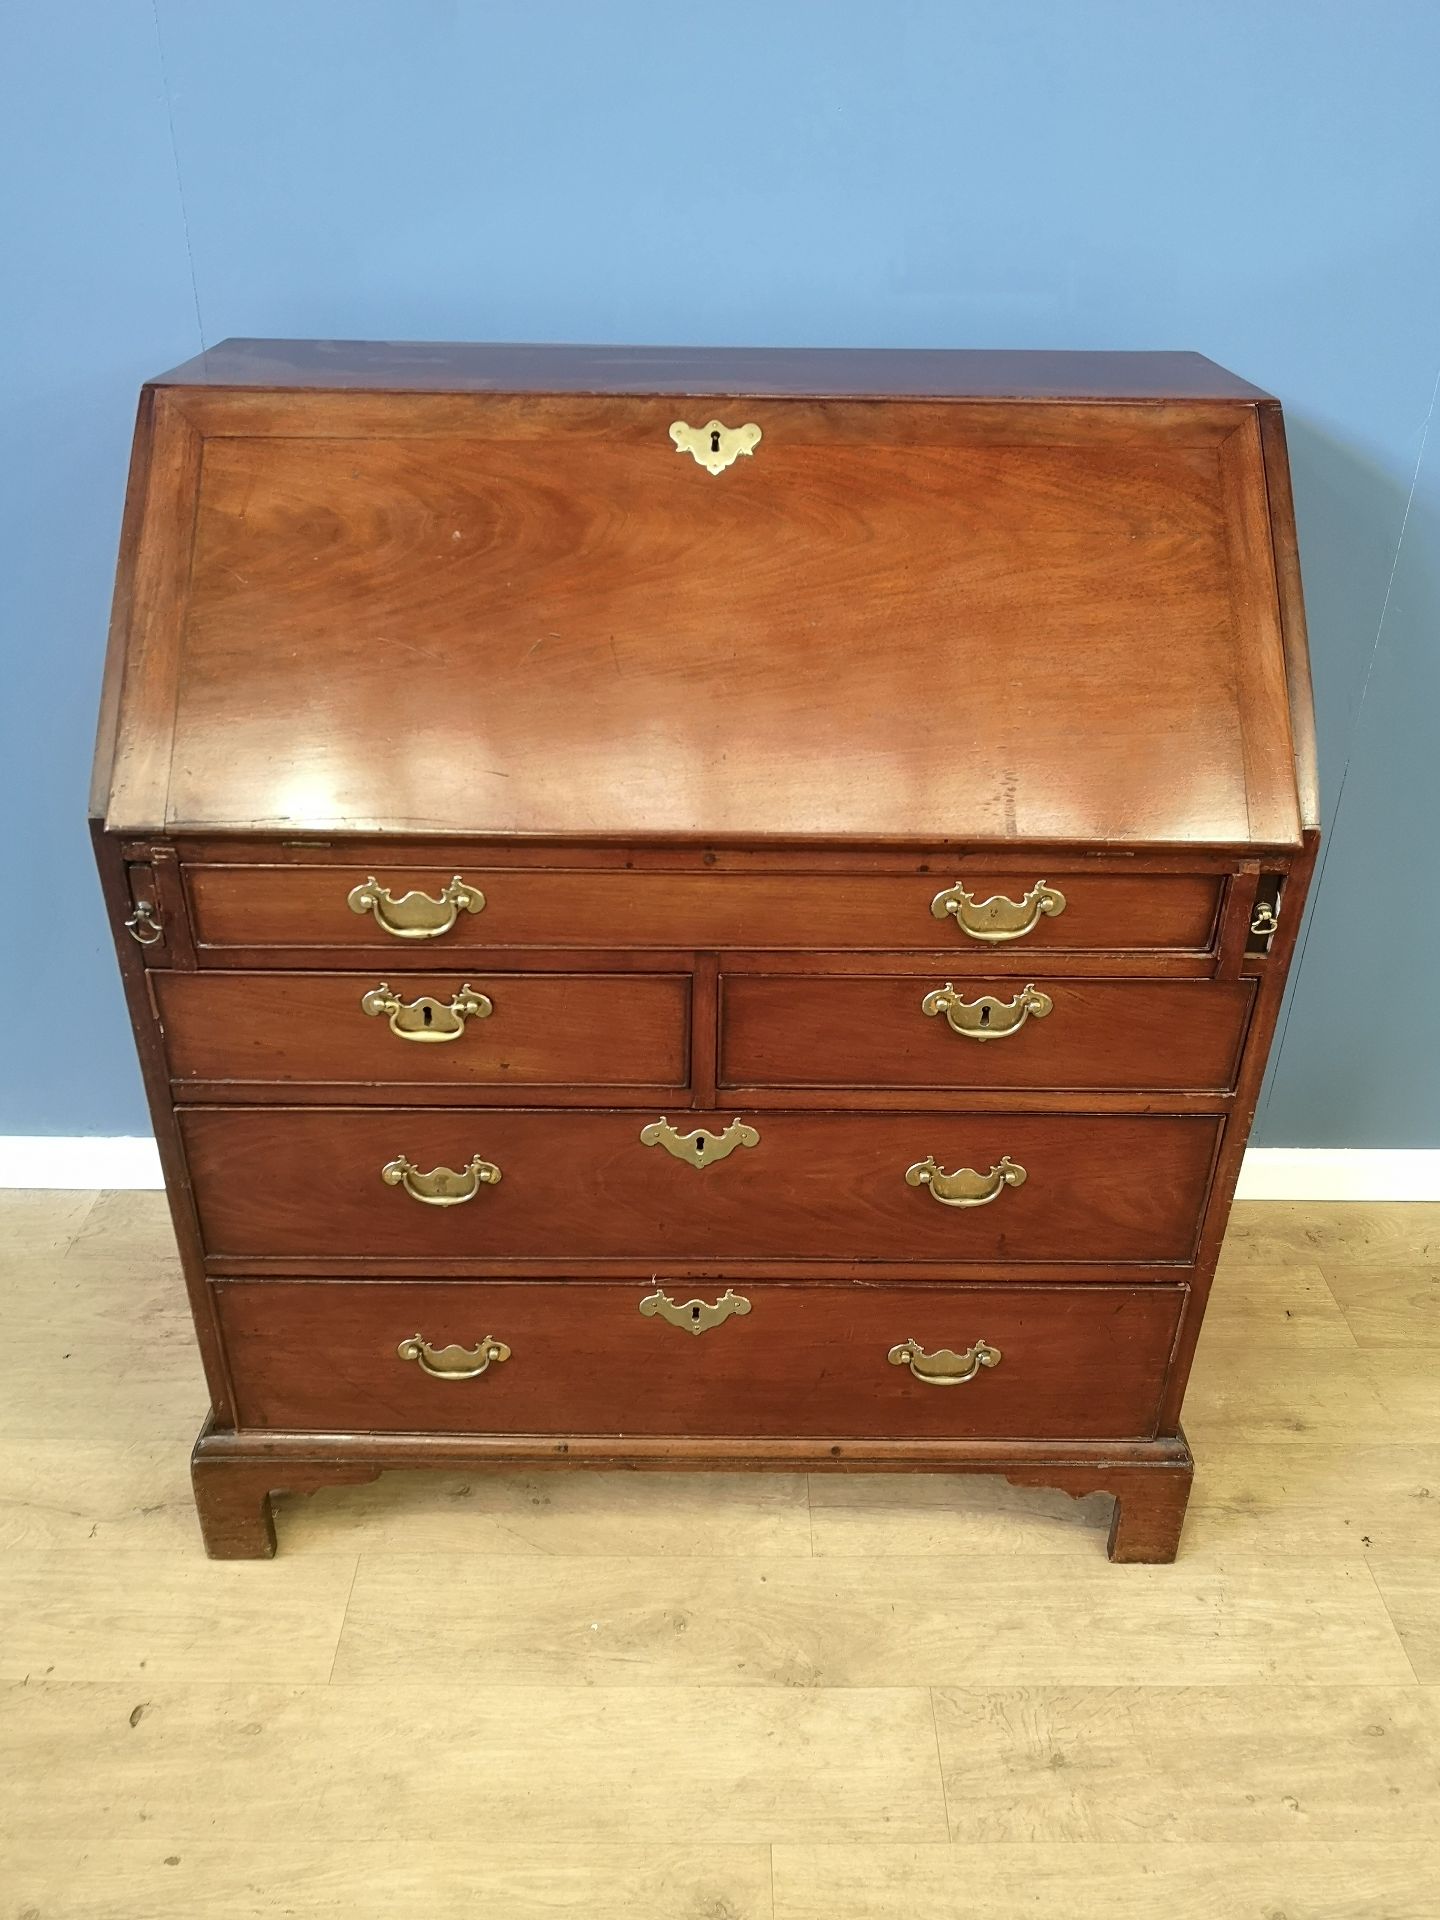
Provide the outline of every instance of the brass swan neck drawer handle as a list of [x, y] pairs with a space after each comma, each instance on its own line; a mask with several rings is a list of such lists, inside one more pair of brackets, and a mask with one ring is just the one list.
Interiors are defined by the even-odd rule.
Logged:
[[668, 430], [677, 452], [691, 454], [695, 461], [713, 475], [719, 475], [739, 457], [752, 455], [762, 436], [761, 427], [751, 422], [736, 428], [728, 428], [717, 419], [711, 419], [702, 427], [692, 427], [682, 420], [675, 421]]
[[409, 891], [397, 899], [371, 875], [364, 883], [353, 888], [347, 897], [349, 908], [357, 914], [372, 913], [378, 925], [394, 937], [413, 940], [439, 937], [454, 927], [461, 910], [477, 914], [485, 908], [484, 894], [455, 875], [436, 898], [419, 891]]
[[952, 916], [961, 930], [975, 940], [992, 944], [1014, 940], [1032, 932], [1042, 915], [1053, 917], [1065, 912], [1065, 895], [1042, 880], [1029, 890], [1019, 902], [997, 894], [979, 902], [960, 883], [936, 895], [931, 904], [932, 915], [939, 921]]
[[1028, 1178], [1026, 1170], [1006, 1155], [985, 1174], [965, 1167], [947, 1174], [931, 1156], [907, 1169], [905, 1179], [910, 1186], [927, 1188], [932, 1198], [943, 1205], [959, 1208], [974, 1208], [992, 1203], [1006, 1187], [1018, 1187]]
[[719, 1163], [740, 1147], [753, 1148], [759, 1144], [760, 1136], [757, 1129], [735, 1118], [718, 1136], [701, 1129], [682, 1135], [663, 1117], [658, 1121], [647, 1124], [640, 1132], [640, 1142], [647, 1146], [660, 1145], [669, 1154], [697, 1168]]
[[966, 1383], [976, 1378], [980, 1370], [997, 1367], [1004, 1355], [981, 1339], [961, 1354], [947, 1348], [928, 1352], [913, 1338], [891, 1348], [886, 1359], [893, 1366], [908, 1365], [912, 1375], [926, 1384], [945, 1387]]
[[733, 1315], [742, 1316], [751, 1313], [751, 1301], [729, 1289], [714, 1302], [708, 1304], [698, 1299], [676, 1304], [660, 1289], [640, 1300], [638, 1310], [642, 1315], [661, 1318], [669, 1324], [697, 1336], [721, 1324]]
[[385, 982], [362, 995], [361, 1009], [369, 1016], [388, 1015], [390, 1030], [403, 1040], [425, 1043], [453, 1041], [462, 1036], [469, 1018], [486, 1019], [494, 1012], [490, 997], [464, 984], [447, 1004], [424, 995], [406, 1004]]
[[425, 1173], [401, 1154], [381, 1168], [381, 1178], [387, 1184], [401, 1187], [413, 1199], [423, 1204], [441, 1207], [455, 1206], [472, 1200], [482, 1186], [498, 1184], [502, 1177], [500, 1168], [476, 1155], [460, 1173], [442, 1166]]
[[1030, 1017], [1043, 1020], [1053, 1009], [1053, 1001], [1043, 992], [1030, 983], [1008, 1003], [986, 994], [968, 1003], [948, 980], [943, 988], [926, 993], [921, 1004], [923, 1013], [932, 1017], [944, 1012], [949, 1027], [956, 1033], [980, 1041], [1002, 1038], [1018, 1032]]
[[437, 1379], [454, 1381], [474, 1379], [487, 1372], [492, 1363], [502, 1363], [511, 1359], [511, 1348], [503, 1342], [487, 1336], [473, 1348], [452, 1344], [436, 1349], [418, 1334], [402, 1341], [396, 1350], [399, 1358], [418, 1362], [421, 1370]]

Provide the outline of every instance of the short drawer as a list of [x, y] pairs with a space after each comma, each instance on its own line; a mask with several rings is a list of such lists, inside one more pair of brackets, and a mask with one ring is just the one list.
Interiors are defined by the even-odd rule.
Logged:
[[[258, 948], [367, 950], [396, 964], [432, 966], [431, 954], [466, 956], [507, 948], [951, 951], [971, 956], [1006, 952], [1207, 951], [1213, 942], [1224, 877], [1216, 874], [1040, 874], [1007, 868], [966, 873], [963, 885], [976, 906], [947, 911], [943, 897], [962, 876], [954, 869], [885, 874], [490, 868], [462, 862], [459, 869], [399, 864], [371, 868], [194, 864], [185, 869], [195, 933], [202, 953]], [[1011, 903], [983, 912], [985, 902]]]
[[548, 1087], [576, 1090], [684, 1087], [689, 1075], [689, 975], [437, 973], [384, 976], [378, 968], [370, 974], [219, 971], [150, 974], [171, 1074], [180, 1098], [190, 1085], [239, 1088], [380, 1084], [398, 1089]]
[[1217, 1116], [854, 1114], [777, 1111], [673, 1114], [663, 1127], [640, 1111], [194, 1107], [179, 1113], [204, 1242], [211, 1256], [407, 1260], [711, 1262], [778, 1261], [1187, 1262], [1192, 1256], [1221, 1121]]
[[732, 973], [722, 978], [719, 1083], [734, 1088], [820, 1087], [1098, 1091], [1143, 1090], [1225, 1091], [1234, 1085], [1254, 991], [1252, 982], [1132, 981], [1002, 978], [775, 974]]
[[[1143, 1438], [1152, 1435], [1184, 1292], [1183, 1288], [925, 1288], [787, 1287], [770, 1282], [694, 1290], [659, 1278], [622, 1284], [220, 1282], [214, 1287], [243, 1427], [318, 1431], [733, 1436]], [[710, 1322], [695, 1335], [695, 1308]]]

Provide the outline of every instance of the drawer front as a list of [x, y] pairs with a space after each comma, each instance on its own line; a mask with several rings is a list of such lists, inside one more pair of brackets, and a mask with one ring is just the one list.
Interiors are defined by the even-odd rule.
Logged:
[[722, 981], [719, 1083], [737, 1088], [806, 1087], [1110, 1090], [1226, 1090], [1233, 1087], [1254, 992], [1253, 983], [1109, 981], [964, 977], [954, 984], [942, 976], [827, 976], [726, 974]]
[[[640, 1112], [234, 1108], [190, 1108], [180, 1114], [205, 1247], [214, 1256], [523, 1260], [729, 1261], [1180, 1262], [1191, 1258], [1220, 1124], [1219, 1117], [755, 1113], [745, 1123], [751, 1140], [730, 1132], [731, 1112], [672, 1115], [675, 1133], [706, 1132], [708, 1163], [697, 1165], [641, 1138], [649, 1123]], [[943, 1179], [909, 1175], [931, 1156], [943, 1173], [993, 1174], [986, 1205], [942, 1204]], [[438, 1166], [462, 1175], [469, 1198], [444, 1206], [415, 1197]]]
[[683, 1311], [693, 1299], [689, 1285], [665, 1286], [663, 1278], [628, 1284], [221, 1282], [215, 1288], [242, 1426], [321, 1431], [556, 1433], [635, 1435], [1143, 1438], [1152, 1434], [1183, 1295], [1181, 1288], [787, 1288], [771, 1282], [702, 1291], [702, 1306], [726, 1313], [698, 1335], [666, 1318], [654, 1296]]
[[[396, 975], [391, 983], [378, 968], [372, 974], [207, 972], [152, 974], [151, 981], [164, 1031], [170, 1073], [182, 1095], [186, 1083], [382, 1085], [418, 1089], [434, 1087], [684, 1087], [689, 1073], [689, 976], [444, 973]], [[385, 1000], [376, 991], [385, 985], [395, 989]]]
[[[1029, 929], [997, 944], [967, 934], [954, 913], [932, 911], [938, 896], [958, 879], [954, 870], [901, 874], [674, 872], [668, 871], [493, 869], [462, 863], [459, 877], [469, 892], [446, 900], [456, 867], [387, 866], [375, 874], [360, 868], [191, 865], [186, 871], [196, 937], [203, 948], [365, 949], [395, 965], [434, 966], [436, 955], [465, 956], [507, 948], [951, 951], [968, 957], [1045, 951], [1208, 950], [1213, 941], [1223, 878], [1213, 874], [1044, 875], [1007, 869], [969, 873], [965, 887], [978, 903], [997, 897], [1023, 903], [1040, 880], [1050, 878], [1064, 898], [1063, 911], [1026, 910], [1017, 919]], [[405, 913], [385, 903], [352, 911], [350, 895], [373, 877], [395, 902], [413, 891], [438, 903], [427, 917], [443, 929], [418, 937], [386, 930]]]

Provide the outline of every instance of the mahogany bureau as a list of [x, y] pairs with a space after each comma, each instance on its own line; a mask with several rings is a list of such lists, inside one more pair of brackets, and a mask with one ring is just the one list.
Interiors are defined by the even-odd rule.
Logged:
[[102, 873], [213, 1404], [193, 1469], [207, 1550], [230, 1557], [273, 1552], [269, 1496], [417, 1465], [949, 1470], [1116, 1495], [1112, 1558], [1173, 1558], [1192, 1475], [1180, 1407], [1317, 846], [1313, 727], [1287, 463], [1278, 404], [1197, 355], [701, 351], [229, 341], [143, 389], [129, 486], [91, 811]]

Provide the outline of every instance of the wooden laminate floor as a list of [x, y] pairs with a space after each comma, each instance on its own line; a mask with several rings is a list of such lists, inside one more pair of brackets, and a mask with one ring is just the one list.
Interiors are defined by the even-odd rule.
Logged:
[[1440, 1917], [1440, 1207], [1239, 1206], [1185, 1414], [1200, 1471], [1180, 1559], [1173, 1567], [1110, 1567], [1102, 1551], [1109, 1504], [944, 1477], [390, 1476], [375, 1485], [277, 1501], [281, 1556], [271, 1564], [204, 1561], [185, 1472], [204, 1397], [160, 1195], [0, 1193], [0, 1920], [452, 1920], [1417, 1920]]

